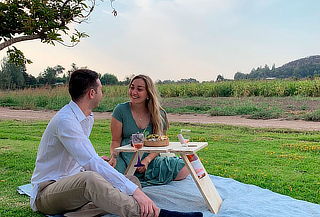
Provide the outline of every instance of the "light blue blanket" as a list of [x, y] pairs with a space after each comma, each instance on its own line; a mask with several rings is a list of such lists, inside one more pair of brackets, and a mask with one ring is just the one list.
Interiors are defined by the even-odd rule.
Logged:
[[[174, 181], [167, 185], [145, 187], [143, 190], [160, 208], [164, 208], [169, 210], [184, 211], [202, 211], [205, 217], [282, 217], [320, 217], [320, 205], [300, 200], [294, 199], [288, 196], [283, 195], [252, 185], [244, 184], [229, 178], [224, 178], [210, 175], [210, 176], [223, 200], [222, 205], [218, 214], [214, 214], [209, 211], [205, 205], [205, 202], [190, 175], [187, 179], [180, 181]], [[26, 194], [30, 194], [31, 186], [30, 184], [18, 187]], [[106, 215], [103, 217], [110, 217], [116, 215]]]

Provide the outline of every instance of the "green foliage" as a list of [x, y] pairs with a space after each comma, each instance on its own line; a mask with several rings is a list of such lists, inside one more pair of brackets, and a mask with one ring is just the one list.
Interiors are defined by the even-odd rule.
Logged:
[[270, 108], [263, 108], [253, 112], [251, 116], [250, 114], [250, 118], [255, 119], [275, 119], [280, 118], [283, 112], [281, 109], [274, 107]]
[[39, 75], [38, 79], [38, 83], [41, 84], [52, 85], [56, 84], [58, 76], [58, 75], [62, 74], [65, 69], [65, 68], [59, 65], [58, 65], [54, 67], [48, 67]]
[[23, 66], [17, 65], [11, 62], [7, 59], [3, 59], [0, 71], [0, 89], [13, 89], [20, 88], [24, 87], [25, 83], [25, 69]]
[[303, 119], [309, 121], [320, 121], [320, 110], [316, 110], [316, 111], [309, 113], [306, 114], [302, 116]]
[[251, 81], [247, 80], [233, 81], [214, 82], [209, 82], [198, 84], [199, 83], [181, 84], [167, 84], [157, 85], [161, 96], [166, 98], [167, 97], [240, 97], [257, 96], [270, 97], [277, 96], [275, 97], [296, 96], [309, 96], [316, 97], [320, 96], [320, 79], [313, 79], [311, 80], [265, 80]]
[[315, 77], [320, 75], [320, 55], [315, 56], [311, 56], [306, 58], [302, 58], [288, 63], [282, 66], [277, 68], [276, 69], [274, 64], [271, 69], [266, 65], [263, 67], [258, 67], [257, 69], [253, 68], [249, 74], [245, 74], [238, 71], [234, 76], [234, 80], [250, 79], [254, 79], [277, 78], [300, 78]]
[[101, 76], [100, 80], [103, 86], [104, 85], [115, 85], [119, 84], [119, 82], [116, 76], [112, 74], [107, 73], [105, 74], [102, 76]]
[[[170, 113], [201, 113], [213, 115], [244, 115], [259, 119], [278, 118], [302, 119], [311, 120], [305, 115], [318, 109], [319, 98], [313, 97], [320, 95], [317, 86], [320, 86], [320, 80], [284, 81], [278, 81], [257, 81], [253, 82], [243, 81], [227, 81], [215, 83], [191, 84], [187, 85], [183, 84], [173, 84], [157, 85], [161, 95], [164, 96], [161, 100], [163, 107]], [[29, 89], [10, 91], [0, 91], [0, 106], [8, 106], [21, 109], [51, 109], [56, 110], [60, 108], [65, 104], [69, 102], [70, 98], [68, 93], [67, 86], [46, 86], [41, 88]], [[96, 111], [112, 111], [117, 104], [128, 100], [128, 87], [121, 85], [107, 85], [103, 87], [104, 97]], [[228, 95], [230, 91], [237, 96], [221, 97], [211, 97], [218, 95]], [[291, 95], [288, 97], [282, 97], [287, 95]], [[3, 75], [0, 80], [4, 78]]]
[[28, 59], [24, 56], [23, 52], [19, 50], [14, 46], [13, 45], [11, 49], [9, 48], [7, 52], [10, 64], [11, 63], [13, 63], [17, 65], [24, 66], [27, 64], [31, 64], [32, 62], [32, 61]]
[[[67, 27], [71, 24], [81, 23], [86, 20], [92, 11], [95, 5], [95, 0], [91, 1], [81, 0], [60, 0], [56, 1], [52, 0], [47, 1], [31, 0], [24, 1], [16, 0], [4, 0], [0, 2], [0, 18], [1, 22], [0, 29], [0, 50], [1, 50], [13, 44], [21, 41], [39, 39], [44, 43], [53, 44], [53, 45], [58, 42], [63, 44], [64, 40], [63, 36], [68, 36], [72, 46], [76, 45], [81, 38], [88, 37], [88, 35], [77, 30], [73, 32]], [[8, 51], [8, 53], [12, 58], [15, 63], [28, 62], [30, 61], [25, 58], [20, 50], [15, 48]]]
[[[171, 123], [168, 135], [171, 141], [177, 141], [177, 135], [181, 129], [191, 129], [191, 141], [205, 141], [210, 144], [198, 153], [201, 160], [209, 174], [235, 179], [243, 183], [251, 184], [298, 199], [320, 204], [320, 192], [319, 188], [320, 170], [319, 166], [320, 162], [320, 132], [304, 132], [276, 129], [258, 129], [217, 125], [203, 125]], [[0, 189], [0, 216], [14, 217], [19, 216], [24, 217], [43, 216], [32, 211], [29, 204], [29, 198], [23, 195], [19, 195], [16, 190], [17, 186], [29, 183], [34, 167], [38, 145], [48, 121], [0, 121]], [[100, 120], [95, 122], [90, 138], [99, 155], [109, 155], [109, 148], [111, 139], [110, 120]]]

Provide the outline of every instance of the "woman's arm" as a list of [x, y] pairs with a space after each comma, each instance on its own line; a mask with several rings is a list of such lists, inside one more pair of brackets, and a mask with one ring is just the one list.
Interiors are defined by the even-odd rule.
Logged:
[[145, 165], [142, 167], [138, 167], [137, 170], [139, 173], [144, 173], [146, 171], [149, 164], [153, 159], [159, 155], [158, 153], [150, 153], [149, 155], [144, 158], [141, 162], [141, 163]]
[[109, 164], [113, 167], [117, 166], [116, 165], [116, 161], [118, 154], [115, 150], [115, 148], [120, 147], [120, 145], [122, 138], [122, 123], [113, 117], [112, 116], [111, 123], [111, 128], [112, 140], [110, 148], [111, 159], [110, 157]]

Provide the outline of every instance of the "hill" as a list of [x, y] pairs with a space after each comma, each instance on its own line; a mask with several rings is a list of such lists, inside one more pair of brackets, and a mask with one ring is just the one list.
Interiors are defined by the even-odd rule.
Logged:
[[316, 56], [311, 56], [292, 61], [283, 65], [283, 66], [276, 68], [274, 65], [270, 68], [267, 64], [263, 67], [258, 67], [257, 69], [253, 68], [249, 74], [241, 73], [242, 72], [237, 72], [234, 77], [235, 80], [248, 79], [255, 79], [278, 78], [304, 78], [309, 77], [320, 76], [320, 55], [314, 55]]

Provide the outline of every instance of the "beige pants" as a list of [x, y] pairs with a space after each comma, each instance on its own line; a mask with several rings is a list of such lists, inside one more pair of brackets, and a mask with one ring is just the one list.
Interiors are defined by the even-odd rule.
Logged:
[[[45, 214], [59, 214], [76, 210], [91, 202], [96, 206], [100, 208], [101, 214], [110, 213], [118, 215], [122, 217], [133, 216], [131, 217], [140, 216], [140, 209], [138, 204], [132, 196], [129, 196], [115, 188], [100, 175], [98, 173], [90, 171], [86, 171], [69, 177], [63, 178], [57, 181], [46, 182], [41, 184], [39, 190], [36, 200], [36, 205], [39, 211]], [[141, 185], [136, 177], [132, 176], [128, 178], [136, 184]]]

